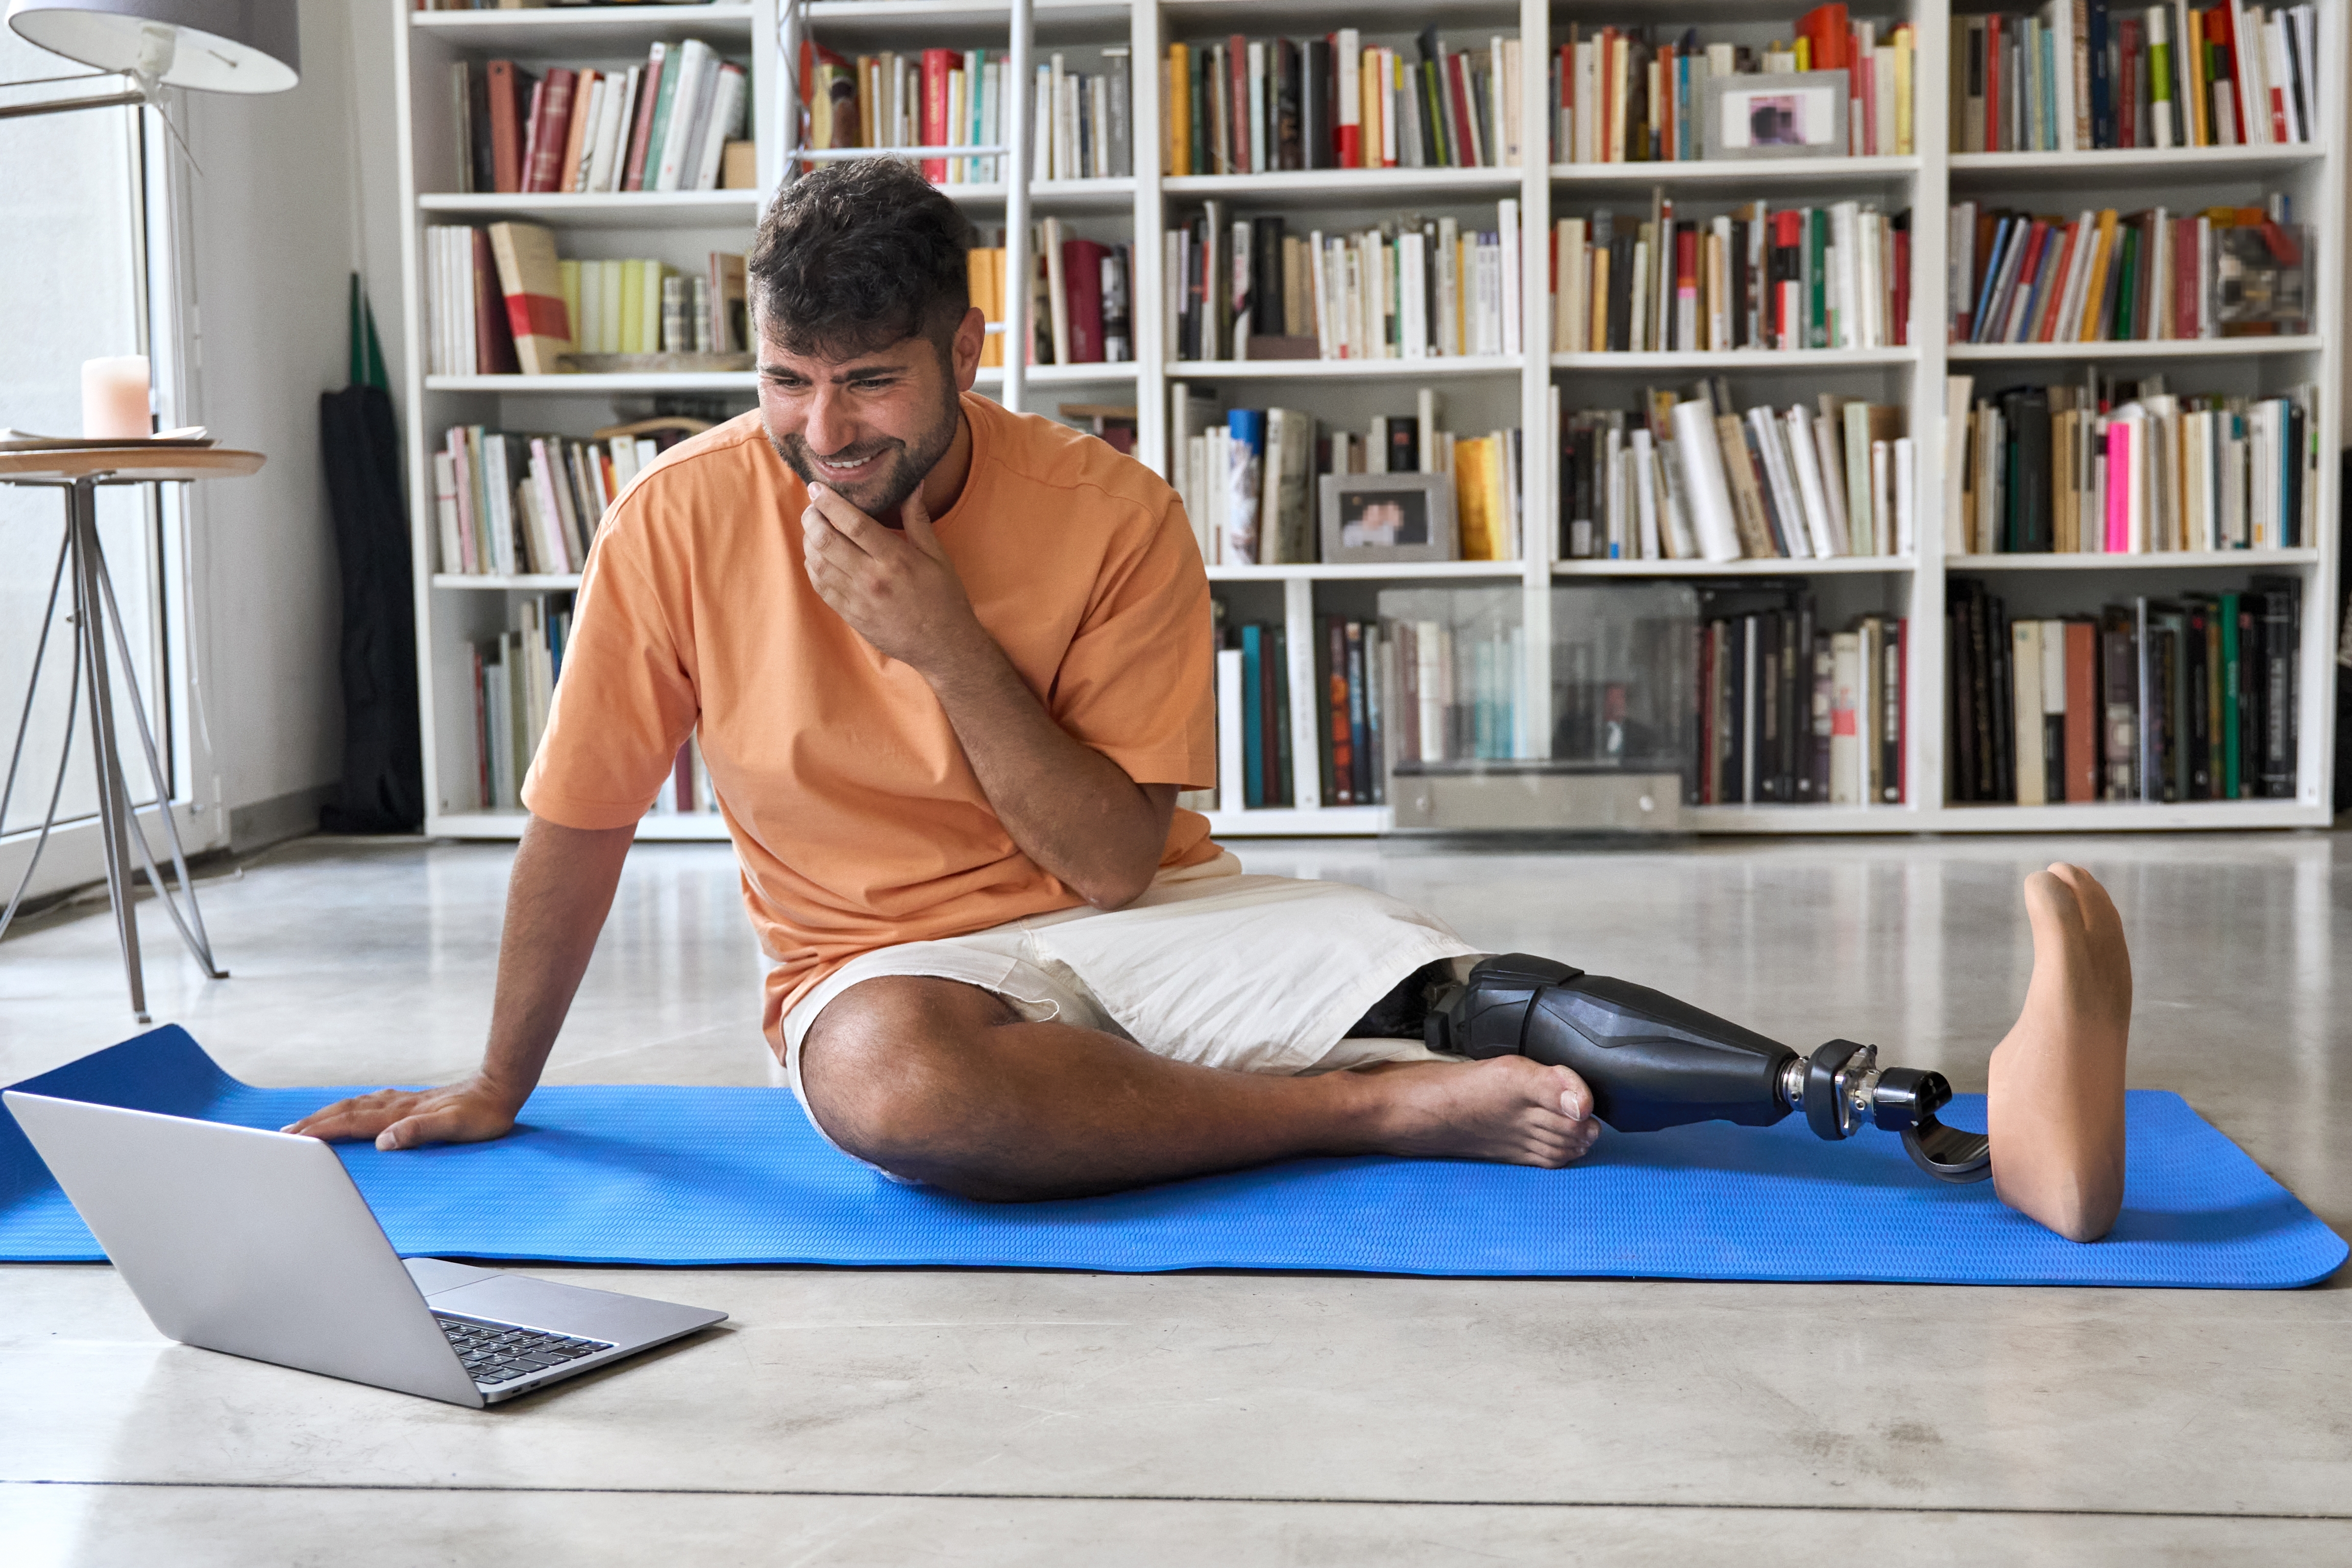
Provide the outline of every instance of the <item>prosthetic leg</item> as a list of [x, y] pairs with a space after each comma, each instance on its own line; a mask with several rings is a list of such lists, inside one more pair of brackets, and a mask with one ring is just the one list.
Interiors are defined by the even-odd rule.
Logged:
[[1952, 1099], [1948, 1082], [1937, 1072], [1878, 1067], [1875, 1047], [1832, 1039], [1808, 1056], [1655, 991], [1535, 956], [1510, 953], [1481, 961], [1465, 984], [1447, 983], [1432, 996], [1423, 1036], [1431, 1048], [1479, 1058], [1514, 1053], [1573, 1069], [1589, 1085], [1599, 1119], [1622, 1132], [1651, 1131], [1710, 1120], [1765, 1127], [1800, 1110], [1815, 1135], [1832, 1142], [1847, 1138], [1866, 1121], [1899, 1134], [1920, 1169], [1946, 1183], [1972, 1183], [1990, 1175], [1988, 1138], [1938, 1123], [1934, 1113]]

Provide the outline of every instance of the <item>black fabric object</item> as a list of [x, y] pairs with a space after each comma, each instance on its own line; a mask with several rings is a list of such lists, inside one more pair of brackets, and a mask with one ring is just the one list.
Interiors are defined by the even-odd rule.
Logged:
[[320, 396], [320, 436], [341, 579], [341, 679], [345, 712], [342, 772], [336, 801], [322, 810], [320, 827], [334, 834], [415, 832], [423, 824], [424, 808], [411, 553], [401, 485], [399, 446], [391, 396], [381, 386], [357, 384]]

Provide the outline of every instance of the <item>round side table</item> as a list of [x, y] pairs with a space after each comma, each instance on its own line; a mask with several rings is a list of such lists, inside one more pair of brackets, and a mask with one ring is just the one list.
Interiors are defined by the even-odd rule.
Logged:
[[[70, 575], [74, 664], [58, 774], [31, 859], [0, 918], [4, 935], [27, 888], [55, 823], [80, 691], [87, 685], [89, 725], [95, 761], [107, 882], [134, 1016], [148, 1024], [131, 864], [133, 852], [182, 938], [209, 978], [227, 977], [213, 957], [170, 806], [171, 792], [133, 672], [125, 625], [110, 583], [97, 528], [95, 487], [250, 476], [266, 462], [262, 454], [218, 448], [133, 444], [0, 452], [0, 483], [58, 488], [66, 493], [66, 529], [51, 582], [16, 736], [0, 787], [0, 817], [14, 788], [61, 585]], [[181, 889], [175, 898], [137, 823], [117, 744], [108, 642], [122, 668], [125, 689]]]

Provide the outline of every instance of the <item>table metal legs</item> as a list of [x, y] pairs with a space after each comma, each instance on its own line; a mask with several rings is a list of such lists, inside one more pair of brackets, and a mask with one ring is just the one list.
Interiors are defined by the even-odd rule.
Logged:
[[[55, 825], [80, 688], [88, 685], [89, 731], [95, 761], [107, 883], [134, 1014], [141, 1024], [151, 1022], [145, 1002], [131, 863], [133, 853], [185, 944], [210, 978], [226, 978], [213, 958], [170, 805], [171, 793], [133, 671], [127, 633], [106, 567], [97, 527], [94, 477], [73, 482], [68, 489], [68, 529], [27, 688], [23, 719], [29, 721], [59, 585], [70, 575], [75, 640], [72, 682], [58, 773], [31, 862], [0, 920], [0, 933], [5, 932]], [[117, 743], [108, 642], [125, 675], [125, 690], [180, 886], [177, 897], [165, 879], [138, 824]], [[5, 783], [0, 783], [0, 815], [4, 815], [26, 741], [21, 724]]]

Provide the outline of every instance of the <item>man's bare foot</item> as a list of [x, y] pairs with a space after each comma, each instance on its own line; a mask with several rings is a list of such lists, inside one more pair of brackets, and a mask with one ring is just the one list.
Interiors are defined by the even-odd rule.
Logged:
[[1511, 1055], [1469, 1063], [1438, 1062], [1378, 1064], [1354, 1070], [1377, 1081], [1382, 1093], [1374, 1115], [1371, 1145], [1377, 1152], [1412, 1157], [1463, 1158], [1559, 1168], [1589, 1152], [1601, 1124], [1591, 1114], [1591, 1092], [1576, 1072]]
[[2032, 931], [2034, 967], [2021, 1017], [1991, 1056], [1989, 1077], [1988, 1123], [1994, 1188], [2003, 1202], [2071, 1240], [2094, 1241], [2110, 1230], [2120, 1209], [2125, 1173], [2125, 1069], [2132, 994], [2131, 963], [2118, 916], [2104, 888], [2082, 868], [2058, 863], [2026, 879], [2023, 892]]

